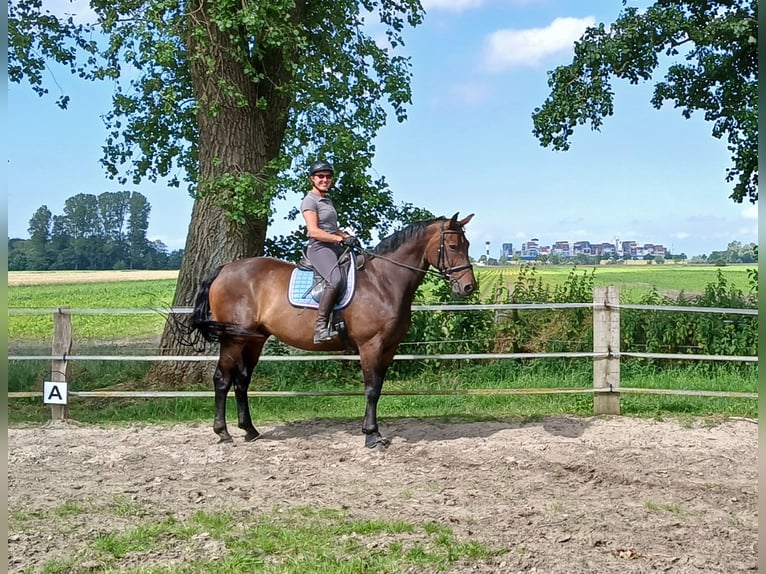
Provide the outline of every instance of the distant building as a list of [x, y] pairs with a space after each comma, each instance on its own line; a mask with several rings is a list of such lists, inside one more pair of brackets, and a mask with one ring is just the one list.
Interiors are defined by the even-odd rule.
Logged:
[[563, 240], [557, 241], [551, 246], [541, 245], [538, 238], [533, 238], [526, 242], [522, 243], [519, 251], [514, 251], [513, 243], [502, 243], [502, 254], [509, 262], [517, 252], [524, 261], [533, 261], [540, 255], [555, 255], [562, 258], [571, 258], [579, 255], [612, 258], [616, 256], [625, 259], [642, 259], [648, 255], [653, 256], [669, 256], [669, 250], [660, 244], [647, 243], [640, 245], [635, 241], [630, 240], [621, 242], [618, 238], [613, 242], [593, 243], [584, 240], [571, 243]]
[[656, 256], [665, 256], [667, 252], [666, 248], [660, 244], [644, 244], [643, 248], [645, 254]]
[[610, 243], [601, 243], [592, 245], [593, 255], [600, 256], [613, 257], [617, 250], [614, 244]]
[[625, 258], [635, 259], [639, 258], [639, 247], [636, 241], [623, 241], [621, 245], [622, 257]]
[[551, 250], [551, 254], [560, 256], [561, 257], [568, 258], [571, 256], [570, 245], [568, 241], [558, 241], [553, 244]]
[[589, 241], [578, 241], [574, 243], [572, 253], [574, 256], [583, 255], [591, 255], [592, 251], [591, 244]]
[[522, 260], [535, 260], [539, 253], [539, 239], [535, 238], [531, 238], [528, 242], [523, 243], [521, 249], [521, 256]]

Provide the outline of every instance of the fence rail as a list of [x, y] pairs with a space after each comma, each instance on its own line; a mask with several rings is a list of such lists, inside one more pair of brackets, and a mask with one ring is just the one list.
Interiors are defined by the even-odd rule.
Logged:
[[[437, 359], [443, 360], [458, 359], [527, 359], [550, 358], [608, 358], [608, 353], [578, 352], [562, 352], [558, 353], [467, 353], [445, 354], [396, 354], [393, 360], [414, 360]], [[71, 360], [100, 361], [164, 361], [175, 362], [179, 361], [202, 362], [216, 361], [220, 358], [216, 355], [122, 355], [32, 355], [26, 356], [17, 355], [8, 357], [9, 360]], [[325, 354], [321, 355], [261, 355], [258, 361], [310, 361], [339, 360], [356, 361], [360, 359], [359, 355], [353, 354], [334, 355]]]
[[[607, 304], [591, 303], [535, 303], [470, 305], [466, 304], [430, 305], [415, 305], [411, 307], [412, 311], [478, 311], [559, 309], [578, 308], [604, 308]], [[65, 308], [69, 314], [90, 315], [107, 314], [111, 315], [130, 314], [134, 315], [149, 314], [189, 314], [193, 311], [193, 307], [149, 308], [141, 309], [119, 308], [101, 308], [93, 309], [85, 308], [81, 309], [64, 307], [51, 309], [9, 308], [8, 315], [52, 315]], [[697, 313], [714, 313], [734, 315], [758, 315], [758, 309], [743, 309], [708, 307], [650, 305], [610, 303], [609, 308], [655, 311], [675, 311]]]
[[[696, 307], [619, 304], [619, 289], [611, 287], [595, 287], [593, 303], [548, 303], [469, 305], [415, 305], [412, 311], [486, 311], [588, 308], [593, 310], [593, 352], [516, 353], [396, 354], [393, 360], [483, 360], [569, 358], [590, 358], [593, 362], [593, 386], [589, 388], [543, 389], [483, 389], [408, 391], [393, 390], [384, 392], [391, 395], [454, 395], [593, 394], [594, 414], [620, 414], [620, 393], [655, 394], [718, 397], [757, 398], [757, 393], [697, 390], [630, 388], [620, 387], [620, 361], [623, 357], [678, 360], [758, 362], [758, 356], [747, 356], [626, 352], [620, 351], [620, 309], [668, 312], [713, 313], [727, 315], [758, 315], [758, 310]], [[174, 361], [212, 362], [219, 360], [217, 355], [72, 355], [72, 315], [123, 314], [189, 314], [192, 307], [177, 307], [165, 309], [75, 309], [59, 307], [55, 309], [8, 309], [9, 315], [30, 315], [53, 314], [54, 330], [52, 353], [48, 355], [12, 355], [7, 358], [14, 361], [52, 361], [51, 382], [66, 382], [66, 369], [69, 361]], [[83, 398], [108, 397], [156, 398], [167, 397], [212, 397], [214, 393], [205, 391], [69, 391], [70, 395]], [[298, 354], [294, 355], [262, 355], [260, 361], [359, 361], [359, 354]], [[363, 391], [250, 391], [249, 396], [275, 397], [280, 396], [360, 396]], [[67, 418], [66, 406], [52, 405], [52, 419]], [[8, 398], [39, 397], [41, 392], [9, 392]]]
[[[658, 389], [621, 387], [617, 389], [603, 388], [598, 389], [586, 388], [526, 388], [510, 389], [506, 388], [488, 389], [459, 389], [437, 390], [383, 390], [382, 394], [394, 396], [450, 396], [473, 395], [499, 395], [571, 394], [611, 393], [615, 392], [626, 393], [698, 396], [724, 398], [744, 398], [757, 399], [757, 393], [729, 391]], [[86, 398], [214, 398], [214, 391], [69, 391], [69, 395]], [[254, 397], [349, 396], [364, 396], [364, 391], [342, 391], [329, 390], [325, 391], [249, 391], [247, 396]], [[8, 392], [8, 398], [32, 398], [40, 396], [40, 392], [28, 391], [24, 392]]]

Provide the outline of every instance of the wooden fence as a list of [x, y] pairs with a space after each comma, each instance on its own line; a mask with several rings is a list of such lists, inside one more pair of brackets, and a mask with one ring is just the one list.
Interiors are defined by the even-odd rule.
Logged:
[[[620, 385], [620, 357], [687, 360], [757, 362], [758, 356], [743, 356], [620, 352], [620, 309], [629, 309], [756, 315], [758, 310], [675, 306], [623, 305], [619, 304], [619, 288], [612, 286], [594, 288], [593, 303], [467, 305], [429, 305], [413, 306], [413, 311], [457, 311], [534, 309], [593, 308], [593, 352], [527, 353], [397, 354], [393, 360], [444, 359], [527, 359], [550, 358], [590, 358], [593, 362], [593, 388], [537, 389], [482, 389], [435, 391], [388, 391], [387, 394], [428, 395], [450, 394], [475, 395], [593, 393], [593, 411], [595, 415], [620, 414], [620, 393], [672, 394], [721, 397], [757, 398], [757, 393], [693, 390], [626, 388]], [[158, 310], [104, 309], [75, 310], [64, 306], [52, 311], [21, 309], [9, 309], [10, 314], [54, 313], [54, 331], [51, 355], [23, 355], [9, 356], [9, 360], [51, 360], [51, 382], [66, 382], [67, 364], [72, 361], [217, 361], [219, 356], [181, 355], [177, 356], [155, 355], [71, 355], [73, 333], [71, 319], [71, 314], [127, 314], [156, 313]], [[70, 395], [80, 397], [123, 397], [146, 398], [173, 397], [211, 397], [213, 392], [154, 391], [69, 391]], [[359, 355], [263, 355], [261, 361], [359, 360]], [[283, 391], [250, 391], [250, 396], [336, 396], [362, 394], [360, 392], [332, 391], [299, 392]], [[67, 405], [51, 405], [52, 420], [61, 420], [68, 418]], [[40, 392], [8, 392], [8, 398], [35, 397], [41, 396]], [[177, 308], [170, 311], [177, 313], [190, 313], [192, 308]]]

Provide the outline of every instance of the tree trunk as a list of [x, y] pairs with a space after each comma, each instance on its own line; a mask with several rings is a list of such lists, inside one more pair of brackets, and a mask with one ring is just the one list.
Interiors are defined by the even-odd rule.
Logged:
[[[218, 266], [233, 260], [263, 253], [266, 221], [255, 221], [245, 226], [227, 220], [223, 211], [215, 205], [212, 197], [195, 200], [184, 254], [172, 307], [192, 307], [197, 289], [207, 275]], [[184, 361], [156, 362], [147, 375], [149, 382], [156, 388], [177, 389], [203, 381], [210, 381], [215, 364]], [[175, 356], [197, 354], [216, 355], [216, 346], [207, 344], [201, 354], [183, 344], [184, 332], [190, 321], [190, 314], [181, 314], [166, 322], [159, 346], [159, 354]]]
[[[260, 61], [270, 81], [255, 83], [246, 76], [243, 65], [235, 59], [235, 49], [228, 33], [223, 33], [208, 19], [208, 0], [192, 2], [190, 21], [191, 28], [203, 26], [206, 33], [195, 37], [193, 28], [189, 36], [190, 72], [198, 105], [197, 120], [199, 131], [199, 166], [200, 188], [212, 178], [226, 174], [253, 174], [265, 179], [264, 166], [278, 155], [285, 130], [289, 100], [273, 86], [281, 84], [285, 74], [281, 56], [274, 54], [268, 55]], [[217, 203], [217, 194], [202, 194], [195, 201], [173, 303], [174, 307], [193, 306], [195, 294], [202, 281], [218, 266], [240, 258], [263, 255], [268, 221], [266, 217], [251, 217], [243, 224], [233, 221]], [[146, 378], [153, 387], [177, 389], [211, 378], [215, 363], [169, 362], [156, 362]], [[186, 314], [167, 321], [160, 342], [160, 355], [189, 355], [198, 353], [183, 344], [183, 325], [189, 325], [190, 315]], [[241, 101], [221, 91], [223, 81], [245, 96], [248, 106], [241, 105]], [[216, 354], [216, 349], [209, 345], [201, 354]], [[264, 109], [256, 105], [259, 99], [264, 99], [267, 104]], [[214, 70], [206, 66], [211, 60], [216, 63]], [[209, 113], [213, 103], [218, 108], [216, 113]]]

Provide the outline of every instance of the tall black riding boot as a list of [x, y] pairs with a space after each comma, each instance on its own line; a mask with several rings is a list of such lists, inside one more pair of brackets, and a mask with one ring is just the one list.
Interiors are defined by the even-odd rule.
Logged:
[[332, 340], [337, 333], [330, 330], [328, 323], [331, 310], [335, 303], [336, 291], [333, 287], [325, 287], [318, 305], [318, 311], [313, 342], [318, 343], [324, 342]]

